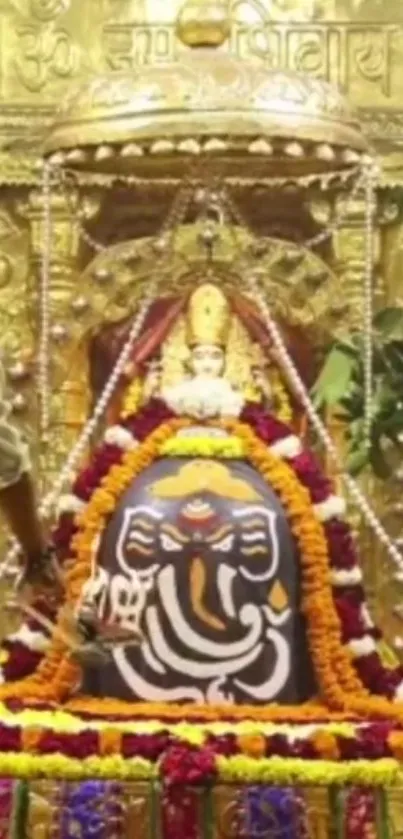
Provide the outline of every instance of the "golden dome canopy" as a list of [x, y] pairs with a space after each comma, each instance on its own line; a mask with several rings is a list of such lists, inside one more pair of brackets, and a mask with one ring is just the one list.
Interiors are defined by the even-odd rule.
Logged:
[[183, 158], [205, 154], [217, 157], [225, 164], [227, 173], [241, 174], [247, 168], [249, 174], [296, 176], [350, 168], [368, 149], [357, 119], [338, 90], [326, 82], [304, 75], [283, 71], [268, 71], [260, 60], [245, 60], [231, 55], [221, 49], [230, 32], [229, 3], [224, 0], [188, 0], [177, 20], [177, 36], [189, 47], [176, 62], [143, 66], [137, 70], [114, 73], [91, 80], [65, 97], [45, 144], [45, 155], [72, 168], [154, 176], [168, 171], [173, 174], [183, 172]]

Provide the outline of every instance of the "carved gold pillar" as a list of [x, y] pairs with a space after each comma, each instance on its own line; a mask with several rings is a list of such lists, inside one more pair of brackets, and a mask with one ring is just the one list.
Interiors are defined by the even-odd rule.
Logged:
[[[59, 472], [61, 464], [76, 438], [88, 414], [89, 389], [88, 384], [88, 365], [86, 345], [83, 339], [80, 317], [87, 307], [87, 301], [81, 289], [77, 288], [78, 268], [79, 231], [75, 219], [79, 198], [77, 193], [68, 197], [55, 191], [51, 197], [52, 236], [49, 289], [50, 324], [49, 337], [49, 404], [50, 424], [46, 442], [40, 445], [39, 465], [43, 489], [49, 485], [51, 478]], [[45, 218], [42, 192], [35, 190], [30, 193], [23, 211], [30, 225], [33, 269], [36, 279], [35, 309], [36, 339], [39, 347], [40, 326], [41, 255], [45, 232]]]

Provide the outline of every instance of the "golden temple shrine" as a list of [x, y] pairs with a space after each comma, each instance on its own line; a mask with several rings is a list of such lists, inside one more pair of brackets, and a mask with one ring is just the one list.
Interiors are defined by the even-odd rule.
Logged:
[[403, 7], [389, 0], [0, 0], [0, 600], [0, 839], [394, 839], [403, 832], [403, 298], [401, 274], [403, 183]]

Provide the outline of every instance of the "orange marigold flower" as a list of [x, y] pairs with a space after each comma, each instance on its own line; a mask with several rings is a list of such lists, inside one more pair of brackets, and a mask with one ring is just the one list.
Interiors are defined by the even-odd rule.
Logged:
[[340, 757], [340, 753], [336, 738], [332, 733], [322, 730], [316, 732], [311, 736], [311, 740], [320, 757], [327, 760], [336, 760]]
[[389, 733], [388, 738], [388, 744], [395, 758], [399, 760], [403, 760], [403, 732], [396, 731]]
[[25, 728], [22, 728], [21, 736], [22, 740], [22, 752], [34, 753], [37, 751], [41, 738], [43, 732], [40, 728], [36, 727], [29, 727]]
[[257, 733], [253, 734], [238, 735], [237, 742], [239, 748], [246, 756], [254, 758], [260, 758], [264, 756], [266, 752], [266, 744], [264, 736]]
[[99, 736], [100, 756], [116, 755], [121, 753], [121, 748], [122, 734], [118, 729], [106, 728], [101, 731]]

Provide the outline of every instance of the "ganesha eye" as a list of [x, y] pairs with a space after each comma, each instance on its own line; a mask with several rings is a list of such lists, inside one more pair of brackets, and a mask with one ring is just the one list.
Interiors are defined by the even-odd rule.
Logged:
[[182, 548], [182, 545], [176, 541], [166, 534], [161, 534], [161, 547], [166, 551], [176, 551]]
[[225, 552], [229, 551], [233, 548], [234, 542], [234, 534], [230, 534], [213, 545], [214, 549], [221, 552]]

